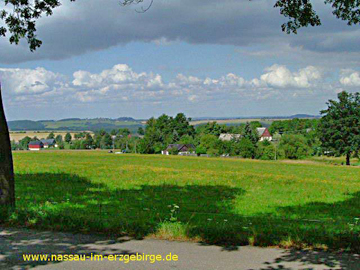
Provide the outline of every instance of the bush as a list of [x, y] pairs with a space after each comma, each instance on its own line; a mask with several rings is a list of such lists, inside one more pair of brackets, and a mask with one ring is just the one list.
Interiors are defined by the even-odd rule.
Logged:
[[198, 154], [204, 154], [204, 151], [203, 151], [205, 148], [205, 153], [210, 155], [215, 156], [219, 155], [220, 151], [219, 150], [221, 147], [221, 142], [216, 136], [209, 134], [205, 134], [207, 135], [203, 135], [200, 140], [200, 145], [195, 149], [200, 150], [201, 150], [201, 153], [197, 151]]
[[276, 150], [274, 145], [268, 142], [267, 144], [263, 143], [259, 144], [258, 150], [257, 153], [257, 158], [263, 160], [274, 160], [275, 158], [275, 152]]
[[239, 142], [238, 147], [240, 154], [241, 157], [246, 158], [255, 158], [256, 151], [256, 147], [255, 146], [250, 139], [246, 138], [242, 138]]
[[64, 149], [65, 147], [63, 142], [60, 142], [58, 145], [59, 149]]
[[209, 149], [207, 150], [207, 154], [211, 156], [219, 156], [219, 150], [214, 148]]
[[169, 152], [170, 155], [178, 155], [179, 152], [177, 148], [175, 147], [174, 147], [170, 149]]
[[206, 154], [207, 150], [204, 146], [200, 145], [196, 147], [196, 154], [200, 155], [201, 154]]
[[280, 148], [284, 153], [285, 158], [292, 159], [299, 159], [304, 158], [307, 156], [311, 155], [312, 151], [310, 147], [308, 146], [306, 138], [302, 135], [283, 135], [280, 141]]

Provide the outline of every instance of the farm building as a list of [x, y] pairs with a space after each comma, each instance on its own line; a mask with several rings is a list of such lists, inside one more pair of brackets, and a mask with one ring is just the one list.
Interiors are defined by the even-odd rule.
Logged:
[[269, 140], [267, 141], [272, 141], [272, 136], [267, 128], [263, 127], [259, 128], [257, 128], [258, 136], [259, 134], [260, 141]]
[[44, 146], [44, 144], [40, 141], [30, 141], [28, 146], [29, 150], [33, 151], [37, 151], [41, 150]]
[[220, 140], [223, 141], [230, 141], [234, 139], [237, 140], [241, 138], [241, 134], [233, 134], [225, 133], [221, 133], [219, 137]]
[[169, 155], [174, 148], [178, 153], [180, 155], [184, 155], [193, 153], [195, 149], [195, 146], [192, 144], [169, 144], [167, 148], [164, 150], [162, 152], [163, 155]]
[[43, 143], [43, 147], [45, 148], [54, 147], [55, 145], [55, 140], [53, 139], [42, 139], [41, 142]]

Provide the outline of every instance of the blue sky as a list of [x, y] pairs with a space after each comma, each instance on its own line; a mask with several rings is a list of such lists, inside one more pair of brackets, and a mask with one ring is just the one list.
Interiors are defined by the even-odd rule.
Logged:
[[343, 90], [353, 92], [358, 91], [360, 85], [359, 60], [360, 26], [348, 27], [345, 23], [334, 18], [331, 14], [331, 9], [320, 1], [313, 1], [322, 19], [323, 25], [315, 28], [301, 29], [297, 35], [288, 35], [282, 32], [280, 26], [285, 20], [273, 6], [274, 2], [266, 0], [248, 1], [229, 0], [221, 1], [208, 0], [206, 4], [199, 0], [157, 0], [148, 12], [140, 14], [135, 11], [140, 6], [122, 7], [114, 0], [89, 0], [72, 3], [66, 1], [55, 11], [54, 16], [40, 19], [38, 26], [38, 34], [45, 44], [33, 54], [29, 52], [24, 42], [18, 46], [10, 45], [5, 38], [0, 38], [0, 78], [2, 82], [5, 107], [8, 119], [59, 119], [69, 117], [112, 117], [129, 116], [140, 118], [183, 112], [192, 117], [211, 116], [216, 117], [282, 115], [301, 113], [318, 114], [329, 98], [335, 98], [337, 93]]

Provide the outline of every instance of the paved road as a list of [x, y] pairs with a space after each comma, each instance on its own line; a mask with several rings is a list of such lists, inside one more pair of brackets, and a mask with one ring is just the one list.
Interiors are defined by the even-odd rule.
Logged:
[[[0, 228], [0, 269], [72, 269], [81, 270], [104, 269], [187, 269], [219, 269], [223, 270], [230, 269], [281, 269], [285, 270], [294, 269], [360, 269], [360, 255], [340, 254], [310, 251], [300, 251], [271, 248], [241, 247], [229, 249], [223, 247], [203, 245], [196, 243], [174, 242], [158, 240], [148, 240], [114, 239], [97, 236], [64, 233], [44, 232], [29, 230]], [[154, 263], [147, 261], [125, 263], [120, 261], [110, 261], [106, 259], [96, 262], [89, 259], [77, 262], [24, 262], [22, 255], [27, 253], [40, 254], [74, 254], [90, 256], [94, 254], [106, 256], [117, 254], [124, 254], [129, 256], [133, 254], [161, 254], [166, 260]], [[167, 261], [164, 257], [170, 253], [178, 256], [178, 261]]]

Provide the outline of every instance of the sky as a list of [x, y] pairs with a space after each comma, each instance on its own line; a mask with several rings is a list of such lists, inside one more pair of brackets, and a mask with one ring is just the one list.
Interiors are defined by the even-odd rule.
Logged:
[[114, 118], [126, 116], [144, 119], [164, 113], [171, 115], [182, 112], [191, 117], [221, 117], [282, 116], [302, 113], [318, 115], [320, 110], [326, 108], [326, 100], [336, 99], [336, 94], [344, 90], [351, 92], [360, 91], [360, 26], [349, 26], [344, 22], [335, 18], [329, 5], [325, 5], [323, 0], [312, 0], [322, 22], [322, 26], [299, 29], [297, 35], [281, 32], [281, 24], [287, 21], [274, 6], [275, 1], [269, 0], [205, 0], [155, 0], [151, 8], [145, 13], [138, 12], [149, 4], [148, 0], [139, 5], [123, 7], [118, 0], [78, 0], [74, 2], [63, 1], [62, 6], [56, 9], [53, 16], [41, 18], [38, 22], [37, 33], [44, 45], [35, 52], [30, 52], [26, 43], [22, 42], [18, 46], [10, 45], [7, 38], [0, 38], [0, 77], [7, 120], [30, 120], [59, 119], [76, 117], [85, 118], [105, 117]]

